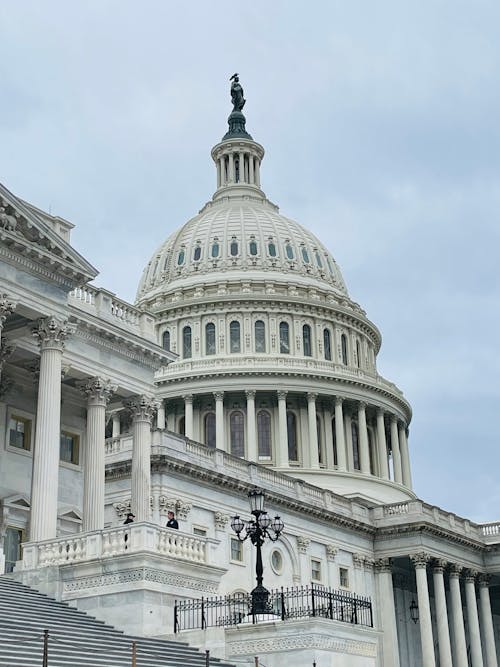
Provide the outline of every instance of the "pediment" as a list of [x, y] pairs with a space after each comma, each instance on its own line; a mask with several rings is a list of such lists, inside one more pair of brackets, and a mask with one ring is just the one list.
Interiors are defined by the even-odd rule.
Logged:
[[74, 509], [70, 509], [65, 511], [59, 515], [59, 518], [62, 519], [76, 521], [80, 521], [83, 519], [78, 511]]
[[29, 499], [25, 496], [20, 494], [16, 494], [2, 499], [2, 503], [4, 507], [16, 508], [25, 509], [30, 509], [30, 504]]
[[[48, 279], [51, 275], [58, 278], [59, 283], [62, 279], [71, 288], [88, 282], [96, 277], [98, 271], [89, 263], [66, 241], [55, 231], [47, 221], [51, 217], [21, 200], [0, 184], [0, 247], [11, 261], [15, 255], [23, 258], [25, 268], [30, 264], [42, 267], [44, 274]], [[62, 220], [68, 229], [72, 224]]]

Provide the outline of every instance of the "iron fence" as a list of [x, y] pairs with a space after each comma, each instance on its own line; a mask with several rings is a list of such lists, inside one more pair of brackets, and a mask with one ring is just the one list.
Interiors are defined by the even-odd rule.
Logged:
[[261, 620], [269, 620], [273, 618], [284, 621], [292, 619], [319, 617], [373, 628], [373, 616], [371, 599], [344, 591], [335, 590], [321, 585], [313, 585], [269, 590], [269, 612], [264, 618], [262, 614], [254, 615], [252, 611], [252, 597], [250, 593], [236, 593], [231, 595], [176, 601], [174, 607], [174, 631], [193, 629], [205, 629], [209, 627], [224, 627], [246, 623], [255, 623]]

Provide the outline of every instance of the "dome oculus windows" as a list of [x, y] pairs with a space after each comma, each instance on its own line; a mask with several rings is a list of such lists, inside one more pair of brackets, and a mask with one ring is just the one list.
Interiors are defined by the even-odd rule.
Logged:
[[268, 252], [269, 256], [273, 258], [277, 256], [277, 251], [275, 243], [273, 241], [269, 241], [268, 246]]
[[294, 260], [294, 252], [292, 247], [288, 242], [285, 246], [285, 250], [287, 258], [290, 260]]
[[196, 245], [194, 249], [193, 256], [193, 260], [195, 261], [199, 261], [201, 257], [201, 245]]
[[216, 241], [214, 241], [211, 248], [211, 257], [215, 259], [219, 257], [220, 247], [219, 243]]
[[310, 263], [309, 256], [307, 249], [304, 247], [302, 247], [301, 251], [304, 263], [308, 264]]
[[230, 255], [233, 257], [237, 257], [239, 253], [239, 246], [237, 240], [233, 238], [230, 244]]
[[255, 240], [251, 240], [249, 244], [249, 252], [251, 256], [256, 256], [258, 253], [258, 248], [257, 243]]
[[185, 258], [185, 253], [184, 249], [181, 249], [178, 254], [177, 263], [178, 266], [180, 266], [184, 264]]

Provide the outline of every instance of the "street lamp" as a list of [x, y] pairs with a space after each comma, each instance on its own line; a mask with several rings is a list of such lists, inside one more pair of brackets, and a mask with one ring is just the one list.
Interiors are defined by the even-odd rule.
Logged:
[[252, 615], [262, 614], [271, 612], [268, 601], [269, 591], [263, 587], [263, 569], [261, 548], [267, 538], [274, 542], [279, 538], [284, 526], [282, 519], [278, 515], [273, 519], [268, 515], [264, 508], [265, 493], [259, 489], [252, 489], [248, 495], [253, 518], [249, 521], [244, 521], [237, 515], [232, 518], [231, 527], [236, 534], [238, 540], [242, 542], [248, 538], [256, 548], [256, 576], [257, 586], [251, 591], [252, 599]]

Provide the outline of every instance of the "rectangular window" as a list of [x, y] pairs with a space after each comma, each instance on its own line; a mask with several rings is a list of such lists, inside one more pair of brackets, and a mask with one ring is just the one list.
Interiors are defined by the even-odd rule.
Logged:
[[339, 583], [340, 587], [345, 588], [349, 588], [349, 571], [348, 569], [343, 567], [339, 567]]
[[231, 538], [231, 561], [243, 562], [243, 544], [239, 540], [235, 538]]
[[21, 560], [21, 544], [24, 540], [24, 531], [21, 529], [13, 527], [7, 527], [6, 529], [4, 541], [5, 565], [5, 572], [9, 573], [13, 572], [16, 562]]
[[193, 534], [198, 536], [205, 537], [206, 537], [207, 533], [207, 530], [203, 528], [193, 526]]
[[311, 580], [313, 581], [320, 582], [321, 580], [321, 561], [315, 559], [311, 559]]
[[62, 431], [60, 435], [60, 460], [71, 464], [78, 465], [79, 463], [79, 449], [80, 439], [78, 435], [66, 431]]
[[12, 413], [9, 420], [9, 446], [29, 451], [31, 448], [31, 420]]

